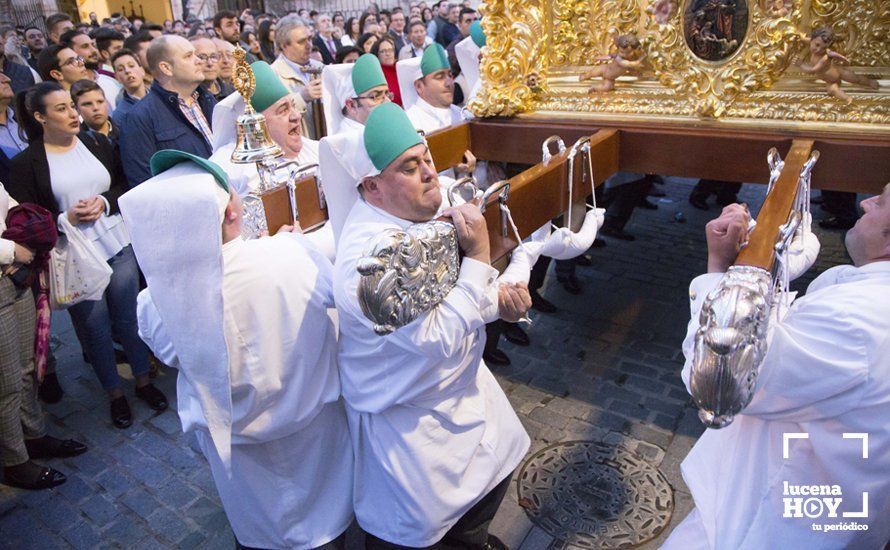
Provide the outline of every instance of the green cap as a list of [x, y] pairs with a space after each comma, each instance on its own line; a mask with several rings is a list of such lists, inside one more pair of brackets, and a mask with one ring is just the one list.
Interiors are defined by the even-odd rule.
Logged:
[[257, 61], [250, 65], [254, 74], [256, 86], [250, 101], [254, 110], [260, 113], [265, 110], [283, 97], [287, 96], [290, 92], [268, 63], [264, 61]]
[[168, 149], [157, 151], [150, 159], [150, 167], [152, 176], [155, 176], [182, 162], [189, 161], [193, 162], [211, 174], [222, 189], [228, 193], [230, 189], [227, 176], [221, 167], [215, 163], [211, 161], [183, 151]]
[[408, 149], [424, 142], [416, 130], [403, 109], [394, 103], [389, 102], [382, 104], [374, 109], [366, 120], [363, 136], [365, 149], [375, 168], [381, 171]]
[[424, 50], [421, 62], [421, 71], [423, 76], [426, 76], [437, 71], [444, 69], [450, 69], [450, 65], [446, 51], [439, 43], [433, 43]]
[[480, 21], [476, 20], [471, 24], [470, 29], [470, 35], [473, 41], [479, 48], [483, 47], [486, 43], [486, 37]]
[[375, 87], [387, 84], [381, 65], [377, 57], [372, 54], [368, 53], [359, 57], [353, 66], [352, 75], [352, 83], [357, 96]]

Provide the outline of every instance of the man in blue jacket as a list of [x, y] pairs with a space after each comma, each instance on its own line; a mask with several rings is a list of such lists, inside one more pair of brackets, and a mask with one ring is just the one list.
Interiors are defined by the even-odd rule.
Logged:
[[178, 149], [208, 159], [212, 153], [212, 132], [211, 128], [212, 112], [216, 102], [211, 93], [199, 86], [205, 78], [194, 48], [188, 40], [175, 35], [164, 35], [152, 41], [146, 55], [154, 81], [148, 94], [134, 106], [127, 116], [127, 123], [122, 129], [120, 143], [122, 160], [131, 188], [152, 177], [148, 161], [155, 152], [165, 149]]

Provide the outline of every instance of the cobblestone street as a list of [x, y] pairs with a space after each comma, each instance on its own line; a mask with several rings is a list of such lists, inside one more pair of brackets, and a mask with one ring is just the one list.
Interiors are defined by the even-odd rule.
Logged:
[[[513, 361], [509, 367], [492, 368], [533, 440], [529, 456], [556, 443], [583, 440], [622, 445], [638, 458], [661, 471], [673, 491], [673, 510], [668, 527], [655, 539], [640, 546], [654, 549], [693, 506], [678, 467], [703, 429], [679, 376], [683, 361], [680, 349], [688, 321], [688, 283], [706, 268], [704, 224], [720, 212], [712, 203], [708, 213], [696, 210], [685, 200], [695, 180], [668, 178], [663, 199], [651, 198], [659, 210], [636, 210], [627, 230], [638, 237], [633, 243], [607, 238], [608, 247], [592, 250], [593, 266], [576, 269], [584, 289], [580, 296], [569, 295], [557, 282], [551, 270], [543, 294], [559, 308], [555, 314], [532, 313], [531, 346], [500, 345]], [[175, 370], [163, 369], [154, 383], [171, 398], [170, 410], [157, 416], [133, 396], [129, 367], [120, 367], [129, 384], [125, 390], [134, 412], [134, 426], [124, 431], [111, 427], [106, 399], [89, 365], [85, 365], [67, 313], [55, 312], [53, 324], [59, 377], [66, 394], [59, 404], [45, 406], [52, 435], [77, 438], [91, 446], [87, 454], [71, 459], [46, 462], [68, 475], [68, 482], [51, 491], [27, 492], [0, 485], [0, 539], [4, 548], [233, 548], [235, 542], [206, 464], [191, 434], [183, 434], [175, 410]], [[512, 549], [531, 550], [564, 546], [534, 522], [520, 504], [515, 481], [491, 528]], [[825, 232], [815, 228], [823, 245], [818, 264], [793, 286], [800, 291], [822, 270], [847, 261], [841, 232]], [[765, 186], [744, 185], [740, 197], [756, 211], [763, 199]], [[349, 546], [358, 546], [358, 536], [352, 535]], [[684, 224], [675, 220], [678, 211], [686, 218]], [[814, 205], [814, 218], [823, 216]]]

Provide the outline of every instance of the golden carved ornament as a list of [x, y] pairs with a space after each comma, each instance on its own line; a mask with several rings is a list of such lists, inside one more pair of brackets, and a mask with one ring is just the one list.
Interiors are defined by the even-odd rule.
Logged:
[[812, 0], [811, 9], [811, 28], [831, 27], [837, 36], [833, 49], [841, 52], [849, 58], [853, 66], [868, 67], [890, 67], [890, 4], [890, 0]]
[[[639, 0], [606, 0], [599, 2], [588, 0], [553, 1], [554, 27], [554, 38], [551, 51], [551, 65], [587, 65], [596, 57], [609, 54], [614, 48], [613, 43], [615, 35], [632, 34], [639, 33], [643, 10]], [[599, 24], [604, 21], [609, 21], [608, 25]]]
[[796, 6], [786, 17], [770, 17], [757, 1], [748, 2], [749, 22], [746, 35], [738, 49], [728, 60], [717, 62], [704, 61], [696, 57], [687, 45], [684, 33], [684, 14], [686, 2], [681, 3], [664, 25], [648, 14], [647, 32], [643, 40], [649, 62], [660, 82], [695, 103], [695, 110], [698, 115], [720, 117], [739, 94], [754, 92], [768, 88], [781, 76], [790, 63], [792, 55], [802, 43], [795, 23], [800, 21], [800, 10]]
[[234, 49], [234, 62], [232, 78], [234, 89], [244, 98], [245, 104], [245, 113], [250, 114], [254, 113], [250, 100], [255, 89], [255, 77], [252, 69], [246, 60], [246, 51], [239, 46]]
[[549, 33], [545, 25], [545, 9], [549, 3], [545, 0], [531, 0], [519, 2], [508, 0], [493, 0], [480, 6], [479, 11], [483, 14], [482, 24], [486, 37], [480, 73], [484, 86], [467, 107], [477, 116], [509, 116], [532, 109], [536, 95], [546, 93], [546, 46]]
[[[650, 117], [718, 118], [749, 122], [754, 125], [808, 122], [822, 122], [840, 130], [836, 123], [859, 125], [890, 125], [890, 94], [851, 89], [846, 92], [855, 100], [849, 107], [823, 93], [825, 84], [789, 66], [793, 58], [806, 50], [799, 36], [818, 26], [832, 26], [839, 36], [834, 49], [851, 58], [853, 67], [869, 67], [872, 77], [890, 73], [890, 0], [785, 0], [783, 13], [776, 12], [774, 0], [748, 0], [749, 22], [743, 42], [728, 60], [713, 62], [696, 58], [686, 43], [683, 28], [684, 8], [689, 0], [676, 1], [664, 25], [655, 20], [653, 0], [492, 0], [480, 6], [487, 40], [481, 67], [482, 89], [468, 107], [476, 116], [510, 116], [526, 112], [588, 114], [596, 116], [627, 115], [638, 119]], [[613, 35], [635, 33], [641, 38], [648, 62], [637, 78], [621, 78], [612, 92], [589, 95], [576, 77], [599, 56], [614, 52]], [[530, 85], [530, 79], [538, 79], [538, 85]]]

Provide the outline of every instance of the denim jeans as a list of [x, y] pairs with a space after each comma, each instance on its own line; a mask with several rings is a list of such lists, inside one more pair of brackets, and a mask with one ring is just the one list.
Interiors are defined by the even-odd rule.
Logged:
[[139, 289], [139, 270], [132, 248], [129, 244], [107, 262], [114, 272], [101, 300], [80, 302], [68, 309], [79, 340], [84, 349], [101, 384], [106, 391], [111, 391], [120, 387], [121, 383], [116, 366], [112, 334], [116, 335], [122, 344], [135, 378], [149, 373], [149, 350], [139, 336], [136, 312], [136, 302]]

